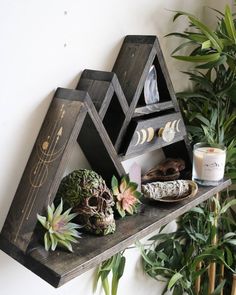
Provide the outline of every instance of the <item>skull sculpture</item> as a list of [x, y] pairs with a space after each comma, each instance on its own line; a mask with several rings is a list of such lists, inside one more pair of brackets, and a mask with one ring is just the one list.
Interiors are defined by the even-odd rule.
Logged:
[[82, 225], [85, 231], [101, 235], [106, 235], [115, 231], [115, 223], [112, 206], [114, 205], [114, 202], [112, 194], [102, 177], [92, 170], [82, 169], [74, 171], [62, 179], [57, 195], [57, 197], [61, 198], [71, 207], [73, 207], [73, 211], [78, 212], [77, 222]]
[[180, 159], [176, 159], [168, 158], [150, 170], [143, 176], [142, 177], [142, 182], [144, 183], [156, 181], [166, 181], [175, 180], [179, 178], [180, 176], [180, 172], [185, 169], [185, 164], [184, 160]]

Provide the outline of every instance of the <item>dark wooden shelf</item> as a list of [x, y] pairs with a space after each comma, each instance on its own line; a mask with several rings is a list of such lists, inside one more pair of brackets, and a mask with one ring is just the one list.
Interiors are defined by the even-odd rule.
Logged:
[[117, 229], [115, 233], [111, 235], [103, 237], [84, 235], [79, 244], [74, 247], [74, 252], [70, 253], [62, 251], [46, 252], [42, 245], [37, 244], [32, 246], [31, 250], [25, 255], [17, 248], [6, 240], [0, 234], [0, 248], [36, 274], [55, 287], [60, 286], [88, 270], [96, 266], [104, 260], [110, 257], [116, 253], [124, 249], [136, 241], [153, 232], [153, 231], [170, 222], [189, 210], [227, 187], [231, 184], [231, 180], [226, 180], [216, 187], [199, 187], [198, 193], [194, 198], [188, 199], [179, 203], [172, 203], [170, 204], [157, 202], [144, 204], [140, 213], [134, 216], [130, 216], [123, 219], [117, 220]]
[[[137, 150], [139, 151], [135, 151], [129, 154], [120, 154], [119, 157], [120, 161], [124, 161], [136, 157], [140, 156], [144, 154], [143, 150]], [[155, 146], [151, 145], [145, 148], [145, 153], [151, 152], [157, 149], [160, 149], [170, 145], [171, 144], [163, 141], [164, 140], [159, 140], [159, 141]], [[177, 136], [176, 136], [171, 143], [172, 144], [179, 142], [183, 140], [183, 136], [181, 134]]]
[[134, 115], [133, 113], [133, 118], [136, 117], [137, 117], [162, 111], [174, 108], [174, 105], [172, 101], [168, 101], [164, 102], [161, 102], [144, 106], [139, 107], [135, 108]]

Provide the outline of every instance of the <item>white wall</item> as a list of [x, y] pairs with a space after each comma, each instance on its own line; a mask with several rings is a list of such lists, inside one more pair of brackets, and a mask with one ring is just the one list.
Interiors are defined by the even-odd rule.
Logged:
[[[185, 23], [181, 20], [173, 24], [171, 19], [172, 13], [168, 10], [182, 10], [189, 11], [200, 16], [207, 15], [204, 6], [208, 5], [222, 10], [226, 1], [164, 0], [83, 0], [0, 0], [0, 71], [1, 75], [0, 100], [0, 156], [0, 229], [3, 224], [18, 184], [40, 127], [51, 99], [57, 86], [74, 88], [83, 69], [111, 70], [125, 35], [130, 34], [154, 34], [159, 36], [162, 47], [175, 89], [180, 91], [186, 84], [186, 78], [178, 72], [183, 69], [183, 64], [176, 62], [170, 58], [170, 51], [177, 46], [178, 39], [163, 38], [165, 34], [185, 27]], [[73, 280], [57, 290], [52, 287], [9, 257], [0, 250], [0, 293], [4, 295], [11, 295], [15, 293], [19, 295], [36, 294], [87, 295], [92, 294], [92, 283], [94, 271], [90, 271]], [[128, 265], [120, 285], [119, 295], [127, 295], [159, 294], [159, 285], [143, 275], [138, 261], [139, 253], [135, 250], [129, 250], [127, 255]], [[80, 154], [79, 165], [84, 167], [88, 164], [78, 148], [73, 154]]]

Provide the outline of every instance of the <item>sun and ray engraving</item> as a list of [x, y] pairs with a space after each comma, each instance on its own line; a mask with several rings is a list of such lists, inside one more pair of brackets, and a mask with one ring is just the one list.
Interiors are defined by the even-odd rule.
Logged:
[[63, 150], [65, 146], [60, 140], [62, 136], [63, 132], [63, 126], [62, 122], [65, 115], [64, 103], [61, 105], [58, 115], [54, 123], [49, 129], [49, 133], [46, 139], [40, 140], [37, 146], [37, 156], [38, 160], [33, 167], [30, 173], [29, 177], [30, 187], [26, 199], [26, 201], [22, 210], [22, 215], [18, 229], [15, 238], [15, 242], [17, 239], [23, 223], [25, 219], [28, 220], [38, 194], [39, 190], [43, 185], [47, 179], [49, 169], [49, 165], [59, 157]]

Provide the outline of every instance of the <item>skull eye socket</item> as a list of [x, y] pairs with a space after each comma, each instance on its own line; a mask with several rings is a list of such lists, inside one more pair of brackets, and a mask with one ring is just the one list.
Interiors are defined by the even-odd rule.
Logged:
[[98, 198], [94, 197], [91, 197], [88, 202], [88, 205], [92, 207], [94, 207], [98, 206]]
[[111, 195], [110, 195], [106, 192], [104, 192], [101, 196], [102, 198], [109, 201], [110, 199], [111, 201]]
[[166, 170], [166, 175], [170, 175], [176, 173], [177, 172], [176, 169], [172, 168], [170, 168]]

